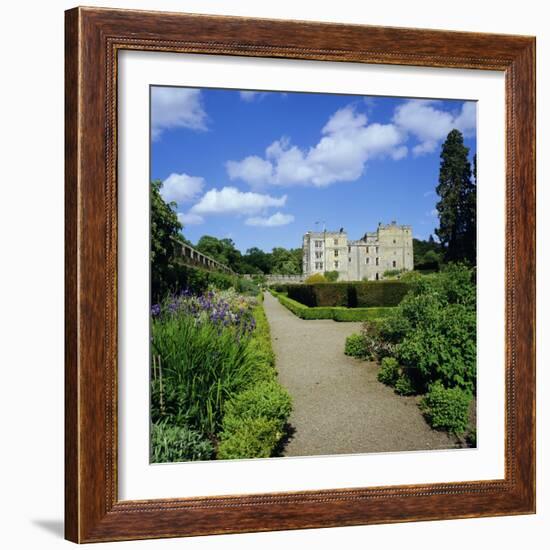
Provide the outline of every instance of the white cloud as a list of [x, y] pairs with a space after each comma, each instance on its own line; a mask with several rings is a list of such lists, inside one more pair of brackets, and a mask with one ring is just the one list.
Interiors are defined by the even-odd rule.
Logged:
[[294, 216], [290, 214], [284, 214], [280, 212], [276, 212], [276, 213], [269, 217], [253, 217], [246, 219], [245, 223], [246, 225], [255, 226], [272, 227], [286, 225], [294, 221]]
[[239, 162], [231, 161], [226, 162], [226, 169], [231, 180], [238, 179], [245, 181], [254, 186], [258, 186], [272, 178], [273, 167], [270, 162], [257, 156], [250, 156]]
[[473, 135], [475, 131], [477, 122], [477, 107], [476, 103], [472, 101], [468, 101], [463, 104], [460, 114], [456, 117], [455, 122], [455, 127], [463, 132], [467, 136]]
[[183, 226], [194, 225], [199, 225], [204, 222], [204, 218], [198, 214], [190, 213], [178, 213], [177, 215], [178, 219]]
[[267, 147], [264, 158], [257, 156], [250, 156], [240, 161], [230, 161], [225, 165], [230, 179], [241, 179], [253, 186], [270, 185], [309, 185], [323, 187], [339, 181], [353, 181], [359, 178], [363, 173], [367, 160], [382, 156], [390, 156], [396, 160], [404, 157], [408, 151], [402, 144], [406, 136], [394, 125], [374, 123], [369, 125], [365, 114], [356, 112], [353, 107], [349, 106], [334, 112], [322, 130], [323, 135], [317, 144], [307, 150], [291, 145], [288, 138], [281, 138]]
[[432, 100], [407, 100], [395, 109], [392, 122], [388, 124], [369, 123], [367, 115], [358, 111], [351, 105], [336, 111], [321, 130], [321, 136], [317, 144], [308, 148], [302, 148], [291, 144], [288, 136], [272, 142], [266, 149], [264, 156], [252, 155], [238, 161], [231, 160], [226, 163], [227, 174], [231, 180], [239, 179], [254, 187], [269, 185], [308, 185], [323, 187], [341, 181], [355, 181], [363, 175], [367, 162], [378, 157], [389, 157], [396, 161], [405, 158], [410, 151], [406, 143], [411, 135], [419, 142], [412, 146], [412, 153], [417, 156], [435, 151], [442, 141], [453, 128], [459, 129], [466, 135], [471, 135], [476, 129], [476, 106], [474, 102], [464, 102], [461, 111], [457, 114], [438, 108], [440, 102]]
[[202, 191], [205, 183], [203, 177], [198, 177], [190, 176], [184, 173], [179, 174], [175, 173], [171, 173], [163, 182], [160, 192], [163, 199], [167, 202], [176, 202], [178, 206], [182, 203], [194, 200]]
[[357, 113], [350, 107], [346, 107], [339, 110], [334, 113], [322, 130], [322, 134], [328, 134], [360, 128], [367, 125], [367, 118], [365, 114]]
[[235, 214], [252, 215], [263, 211], [271, 207], [277, 207], [284, 206], [287, 199], [287, 195], [277, 198], [266, 194], [262, 194], [251, 192], [242, 192], [234, 187], [224, 187], [220, 190], [215, 188], [208, 191], [191, 209], [191, 213], [200, 215], [207, 214], [230, 213]]
[[206, 130], [206, 114], [202, 106], [201, 95], [200, 90], [195, 89], [172, 87], [153, 87], [151, 93], [151, 114], [152, 136], [154, 140], [159, 139], [162, 131], [166, 129], [182, 127], [197, 130]]
[[391, 156], [393, 160], [399, 160], [407, 156], [408, 152], [408, 147], [406, 146], [401, 146], [392, 151]]
[[449, 112], [437, 108], [438, 102], [431, 100], [409, 100], [397, 107], [393, 117], [393, 123], [404, 132], [414, 135], [420, 143], [413, 147], [413, 155], [420, 155], [433, 152], [452, 129], [457, 128], [466, 135], [471, 135], [476, 127], [476, 106], [474, 102], [463, 102], [461, 112], [456, 116]]
[[263, 95], [261, 92], [253, 91], [240, 91], [240, 97], [243, 101], [250, 102], [251, 102], [260, 97]]

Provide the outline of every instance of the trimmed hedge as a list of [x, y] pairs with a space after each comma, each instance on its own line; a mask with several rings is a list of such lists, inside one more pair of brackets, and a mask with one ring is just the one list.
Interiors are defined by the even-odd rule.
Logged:
[[392, 308], [379, 307], [377, 308], [360, 308], [332, 307], [309, 307], [283, 294], [272, 292], [273, 295], [278, 298], [279, 302], [297, 316], [302, 319], [307, 320], [332, 319], [336, 321], [349, 322], [375, 321], [387, 317], [391, 312]]
[[[355, 303], [349, 303], [349, 307], [394, 307], [400, 304], [400, 303], [411, 287], [408, 283], [396, 280], [389, 281], [372, 281], [352, 284], [355, 295]], [[353, 298], [349, 297], [350, 302], [353, 302]]]
[[287, 285], [288, 297], [308, 307], [341, 307], [352, 308], [393, 307], [398, 305], [410, 289], [410, 284], [397, 280], [385, 281], [348, 282]]

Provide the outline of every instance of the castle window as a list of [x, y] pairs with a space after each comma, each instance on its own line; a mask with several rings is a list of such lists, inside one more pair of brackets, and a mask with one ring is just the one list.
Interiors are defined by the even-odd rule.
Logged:
[[351, 246], [348, 246], [348, 252], [351, 253]]
[[380, 252], [379, 251], [379, 247], [377, 245], [376, 247], [376, 253]]
[[335, 269], [337, 269], [339, 266], [339, 262], [337, 261], [335, 261], [334, 264]]
[[320, 240], [316, 240], [315, 243], [315, 247], [317, 248], [321, 248], [322, 246], [322, 241]]
[[392, 267], [394, 267], [395, 269], [396, 265], [396, 261], [394, 261], [396, 260], [392, 261]]
[[379, 259], [380, 258], [376, 257], [376, 266], [380, 265], [379, 264]]
[[395, 238], [394, 240], [393, 238], [393, 244], [397, 243], [396, 242]]
[[379, 273], [376, 273], [376, 280], [379, 280]]
[[338, 239], [334, 239], [334, 245], [337, 246], [338, 244]]
[[321, 259], [322, 255], [322, 253], [320, 252], [316, 252], [315, 255], [317, 259]]
[[352, 260], [351, 256], [350, 258], [349, 256], [348, 261], [351, 262]]
[[368, 256], [366, 259], [366, 264], [369, 265], [370, 261], [369, 262], [370, 258]]
[[366, 248], [366, 252], [368, 255], [369, 251], [369, 246], [367, 246]]
[[339, 251], [337, 250], [334, 251], [334, 256], [337, 257], [338, 257], [339, 253]]

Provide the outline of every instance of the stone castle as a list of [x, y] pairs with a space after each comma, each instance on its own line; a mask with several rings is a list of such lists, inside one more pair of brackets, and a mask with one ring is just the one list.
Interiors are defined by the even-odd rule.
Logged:
[[303, 237], [303, 274], [305, 278], [316, 273], [322, 274], [328, 271], [338, 271], [340, 281], [380, 280], [384, 278], [384, 272], [392, 270], [413, 270], [413, 262], [412, 227], [405, 225], [398, 225], [395, 221], [386, 225], [379, 223], [375, 232], [366, 232], [360, 240], [348, 240], [347, 234], [343, 228], [336, 232], [332, 231], [314, 232], [308, 231]]

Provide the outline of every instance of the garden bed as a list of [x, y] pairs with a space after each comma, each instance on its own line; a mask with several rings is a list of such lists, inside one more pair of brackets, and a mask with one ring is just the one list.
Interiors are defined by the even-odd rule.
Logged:
[[202, 295], [186, 293], [167, 299], [163, 304], [153, 306], [152, 337], [153, 356], [151, 389], [152, 393], [152, 442], [151, 457], [153, 462], [172, 462], [192, 460], [252, 458], [270, 457], [284, 434], [285, 425], [291, 410], [290, 396], [278, 382], [268, 323], [263, 308], [261, 295], [256, 299], [241, 295], [232, 290], [210, 291]]

